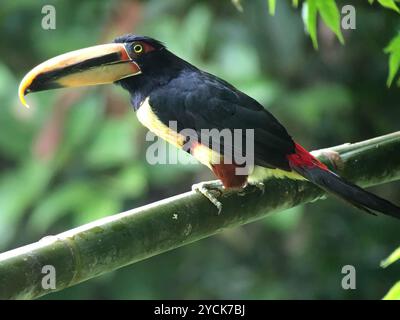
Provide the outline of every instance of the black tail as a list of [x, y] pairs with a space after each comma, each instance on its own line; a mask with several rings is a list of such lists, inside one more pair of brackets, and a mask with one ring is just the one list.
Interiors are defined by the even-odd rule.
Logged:
[[390, 216], [400, 219], [400, 208], [394, 204], [367, 191], [352, 183], [347, 181], [331, 171], [327, 169], [316, 166], [311, 167], [303, 166], [292, 166], [292, 169], [310, 181], [327, 191], [337, 196], [358, 208], [363, 210], [369, 213], [374, 214], [371, 210], [377, 211]]

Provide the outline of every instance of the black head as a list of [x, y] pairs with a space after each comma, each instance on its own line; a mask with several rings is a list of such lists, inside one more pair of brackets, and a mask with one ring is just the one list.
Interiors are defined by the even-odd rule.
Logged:
[[112, 42], [116, 43], [120, 43], [124, 44], [125, 48], [132, 59], [140, 66], [142, 73], [150, 72], [154, 69], [158, 69], [155, 66], [160, 59], [164, 61], [163, 57], [167, 52], [165, 45], [161, 42], [150, 37], [130, 34], [128, 34], [118, 37]]
[[112, 42], [117, 43], [132, 43], [130, 44], [137, 43], [143, 43], [152, 47], [157, 50], [165, 49], [165, 45], [162, 42], [146, 36], [143, 36], [131, 34], [127, 34], [118, 37]]
[[178, 76], [183, 69], [196, 69], [195, 67], [170, 52], [162, 42], [146, 36], [127, 34], [114, 39], [114, 43], [123, 43], [130, 57], [140, 66], [141, 74], [119, 80], [117, 83], [130, 92], [133, 106], [136, 110], [142, 101], [149, 95], [151, 91], [159, 87], [168, 82], [173, 78]]

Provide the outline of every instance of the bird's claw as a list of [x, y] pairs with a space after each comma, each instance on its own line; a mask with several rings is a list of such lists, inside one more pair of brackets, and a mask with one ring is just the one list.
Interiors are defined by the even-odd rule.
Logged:
[[250, 184], [254, 186], [257, 188], [261, 191], [261, 195], [263, 195], [265, 192], [265, 186], [263, 182], [254, 182]]
[[[247, 194], [248, 190], [248, 189], [253, 187], [258, 189], [261, 191], [261, 195], [263, 195], [265, 191], [265, 186], [263, 182], [248, 182], [246, 186], [240, 191], [238, 193], [239, 196], [243, 196]], [[254, 188], [253, 191], [254, 193]]]
[[[203, 182], [196, 184], [192, 185], [192, 191], [198, 192], [204, 196], [216, 207], [218, 211], [218, 215], [221, 213], [222, 209], [222, 203], [216, 198], [222, 195], [223, 193], [224, 188], [222, 184], [219, 180], [214, 180], [216, 181], [211, 181]], [[218, 194], [217, 196], [213, 194], [213, 192], [217, 192]]]
[[[211, 181], [203, 182], [192, 185], [192, 191], [198, 192], [204, 196], [216, 207], [218, 211], [218, 216], [222, 211], [222, 203], [217, 199], [224, 194], [225, 189], [222, 183], [218, 180]], [[265, 191], [265, 187], [264, 183], [260, 182], [249, 182], [244, 188], [238, 189], [228, 189], [227, 192], [236, 192], [238, 196], [243, 196], [247, 194], [250, 190], [248, 189], [256, 188], [261, 190], [261, 196]], [[254, 189], [250, 191], [254, 193]], [[217, 193], [217, 195], [214, 194]]]

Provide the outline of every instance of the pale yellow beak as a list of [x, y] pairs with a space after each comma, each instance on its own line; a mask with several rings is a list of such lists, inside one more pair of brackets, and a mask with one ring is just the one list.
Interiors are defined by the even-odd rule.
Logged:
[[76, 87], [112, 83], [121, 79], [136, 75], [141, 73], [140, 68], [136, 62], [132, 60], [124, 44], [120, 43], [113, 43], [111, 44], [100, 45], [74, 51], [55, 57], [42, 63], [31, 70], [21, 81], [18, 91], [19, 98], [24, 106], [29, 107], [26, 102], [25, 97], [28, 93], [65, 87]]

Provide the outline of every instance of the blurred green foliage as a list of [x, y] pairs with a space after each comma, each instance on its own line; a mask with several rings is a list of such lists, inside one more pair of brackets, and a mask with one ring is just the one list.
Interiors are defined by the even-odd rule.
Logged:
[[381, 262], [381, 267], [387, 268], [385, 267], [387, 267], [393, 263], [400, 259], [400, 247], [399, 247], [391, 254], [385, 259]]
[[[114, 85], [81, 90], [51, 91], [28, 96], [31, 109], [23, 109], [17, 99], [17, 87], [24, 74], [34, 66], [51, 57], [68, 51], [109, 41], [118, 34], [130, 32], [149, 35], [165, 42], [170, 50], [200, 67], [225, 79], [258, 100], [279, 118], [298, 141], [313, 149], [364, 139], [399, 130], [399, 88], [386, 88], [387, 62], [383, 49], [400, 27], [399, 16], [376, 5], [353, 1], [357, 14], [357, 29], [342, 31], [347, 44], [342, 47], [327, 28], [333, 28], [321, 13], [324, 23], [315, 27], [319, 50], [315, 52], [305, 32], [300, 12], [288, 1], [276, 1], [275, 16], [269, 15], [268, 0], [241, 1], [242, 13], [229, 1], [162, 0], [140, 1], [70, 1], [52, 0], [38, 1], [16, 0], [0, 5], [0, 102], [0, 250], [4, 251], [74, 227], [86, 222], [161, 199], [188, 190], [193, 183], [213, 178], [208, 169], [194, 165], [149, 165], [145, 160], [146, 130], [139, 125], [130, 107], [128, 94]], [[155, 257], [45, 298], [256, 298], [382, 298], [398, 277], [399, 263], [380, 270], [378, 262], [398, 245], [398, 222], [385, 217], [368, 217], [333, 198], [290, 210], [251, 224]], [[357, 290], [341, 289], [342, 267], [348, 264], [355, 265], [357, 272]], [[46, 4], [54, 5], [57, 11], [57, 29], [43, 31], [41, 7]], [[398, 203], [400, 198], [400, 183], [372, 190]], [[346, 3], [336, 0], [338, 8]]]
[[[400, 259], [400, 247], [399, 247], [385, 259], [381, 262], [381, 267], [385, 268], [389, 266]], [[400, 281], [398, 281], [389, 291], [384, 297], [383, 299], [386, 300], [400, 300]]]
[[400, 281], [394, 285], [384, 297], [383, 299], [386, 300], [400, 300]]
[[[302, 15], [305, 28], [311, 38], [314, 48], [318, 49], [317, 29], [318, 27], [318, 16], [319, 14], [326, 25], [336, 36], [341, 43], [344, 44], [344, 40], [341, 28], [341, 21], [346, 17], [342, 17], [339, 11], [337, 4], [334, 0], [304, 0], [302, 4]], [[390, 87], [400, 67], [400, 35], [395, 35], [388, 46], [384, 49], [385, 53], [389, 54], [389, 72], [387, 82], [388, 87]], [[400, 14], [400, 10], [396, 2], [400, 2], [399, 0], [378, 0], [377, 2], [383, 7], [394, 11]], [[276, 6], [276, 0], [268, 0], [269, 12], [273, 16], [275, 14]], [[243, 11], [240, 0], [232, 1], [239, 11]], [[293, 7], [297, 8], [299, 4], [299, 0], [293, 0], [292, 3]], [[348, 12], [347, 10], [341, 11], [350, 17], [351, 12]], [[367, 0], [371, 6], [374, 2], [374, 0]], [[350, 18], [354, 21], [356, 21], [356, 14]], [[400, 79], [398, 83], [400, 87]]]
[[[385, 53], [389, 54], [389, 75], [387, 80], [387, 84], [389, 87], [392, 83], [400, 67], [400, 33], [395, 37], [393, 38], [389, 44], [385, 49]], [[398, 80], [398, 84], [400, 85], [400, 80]]]

